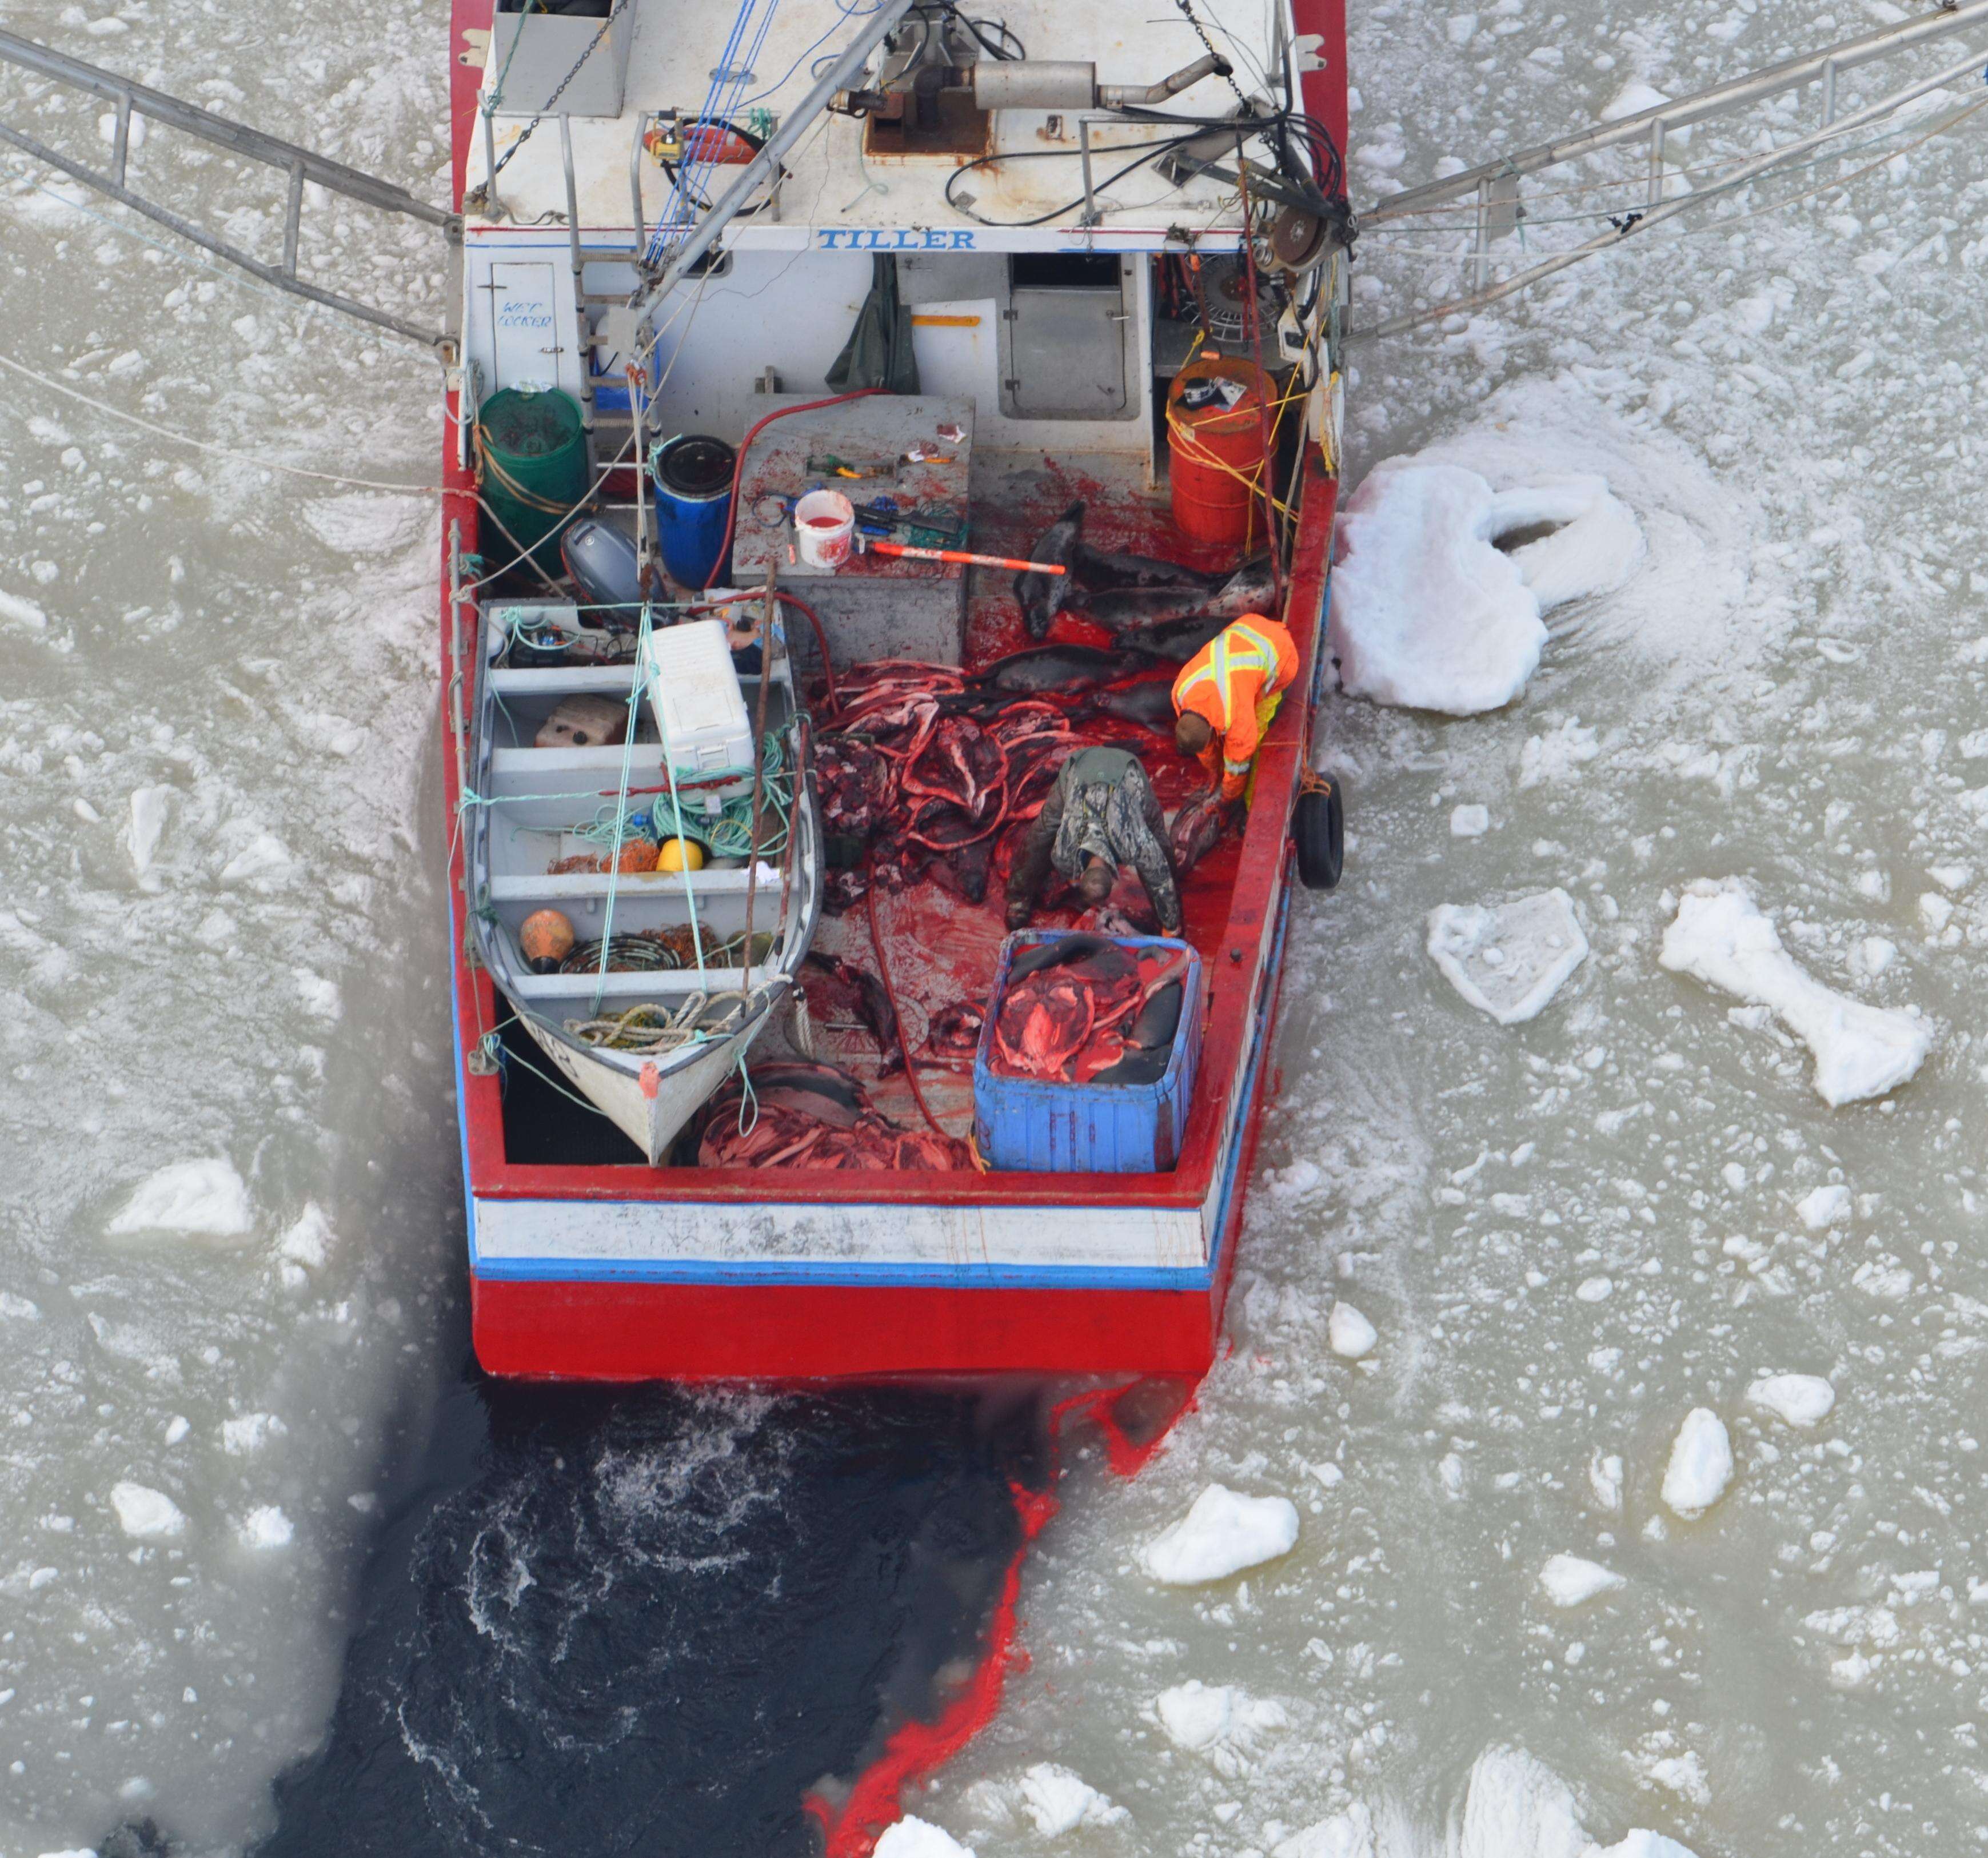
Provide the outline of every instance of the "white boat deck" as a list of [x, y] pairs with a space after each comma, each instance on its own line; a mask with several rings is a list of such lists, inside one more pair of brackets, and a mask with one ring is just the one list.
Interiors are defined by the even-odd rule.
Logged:
[[[915, 233], [937, 250], [949, 231], [973, 232], [979, 249], [999, 248], [994, 228], [1050, 215], [1025, 242], [1038, 246], [1082, 233], [1083, 187], [1077, 114], [1003, 110], [993, 117], [995, 151], [1030, 157], [979, 169], [959, 183], [977, 219], [948, 205], [943, 192], [960, 157], [865, 157], [862, 122], [827, 114], [787, 159], [788, 178], [776, 210], [734, 222], [725, 239], [732, 249], [795, 249], [811, 243], [810, 230]], [[634, 230], [629, 160], [640, 112], [673, 107], [691, 114], [703, 109], [735, 21], [731, 3], [686, 7], [660, 0], [632, 0], [636, 12], [622, 115], [570, 118], [580, 222], [590, 233]], [[1094, 61], [1100, 83], [1152, 83], [1190, 63], [1204, 49], [1190, 22], [1172, 6], [1149, 0], [1089, 0], [1080, 8], [1056, 0], [1009, 0], [980, 11], [1019, 38], [1030, 60]], [[1158, 126], [1100, 120], [1090, 113], [1100, 222], [1091, 233], [1101, 247], [1129, 233], [1214, 232], [1239, 224], [1234, 191], [1208, 179], [1172, 186], [1148, 164], [1105, 184], [1129, 158], [1123, 151], [1168, 136]], [[783, 118], [811, 88], [810, 68], [847, 43], [860, 20], [832, 0], [781, 0], [746, 85], [740, 111], [762, 108]], [[567, 208], [559, 124], [547, 119], [503, 168], [497, 186], [502, 218], [470, 217], [468, 230], [531, 225]], [[1247, 94], [1276, 94], [1272, 6], [1203, 0], [1198, 11]], [[1236, 107], [1229, 82], [1211, 76], [1168, 102], [1166, 111], [1181, 117], [1220, 117]], [[641, 157], [644, 225], [652, 228], [668, 206], [671, 184], [655, 161]], [[531, 120], [503, 107], [493, 125], [499, 161]], [[466, 184], [481, 186], [487, 172], [481, 124], [473, 138]], [[720, 188], [739, 170], [719, 168], [714, 184]], [[486, 95], [498, 73], [485, 69]]]

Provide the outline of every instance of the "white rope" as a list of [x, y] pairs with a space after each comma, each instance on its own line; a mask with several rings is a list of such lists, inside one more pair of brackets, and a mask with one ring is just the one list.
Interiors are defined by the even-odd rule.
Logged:
[[476, 495], [473, 489], [384, 482], [306, 469], [275, 462], [181, 433], [103, 401], [29, 368], [9, 356], [0, 353], [0, 367], [104, 414], [164, 438], [209, 454], [268, 471], [312, 480], [411, 496]]

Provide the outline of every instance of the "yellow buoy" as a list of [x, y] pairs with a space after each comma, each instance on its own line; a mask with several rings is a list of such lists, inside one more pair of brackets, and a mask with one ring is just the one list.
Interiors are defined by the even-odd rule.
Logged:
[[696, 871], [703, 868], [706, 861], [704, 849], [696, 841], [678, 837], [663, 841], [660, 847], [657, 868], [663, 871]]
[[553, 973], [575, 945], [576, 932], [570, 919], [560, 911], [548, 909], [532, 913], [521, 924], [519, 932], [519, 946], [532, 971], [540, 973]]

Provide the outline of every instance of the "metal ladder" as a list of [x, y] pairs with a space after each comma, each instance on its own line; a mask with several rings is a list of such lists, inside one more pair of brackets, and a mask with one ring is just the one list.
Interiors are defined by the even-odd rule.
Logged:
[[[1476, 294], [1472, 307], [1496, 300], [1689, 205], [1689, 199], [1664, 202], [1666, 140], [1676, 131], [1815, 82], [1821, 85], [1822, 128], [1745, 164], [1731, 180], [1755, 178], [1829, 140], [1831, 133], [1871, 122], [1922, 93], [1952, 81], [1983, 60], [1980, 52], [1839, 120], [1838, 96], [1841, 74], [1974, 26], [1988, 25], [1988, 0], [1944, 0], [1941, 10], [1806, 56], [1794, 58], [1695, 94], [1503, 157], [1391, 196], [1361, 212], [1362, 225], [1380, 225], [1474, 197], [1476, 218], [1472, 261]], [[1648, 147], [1648, 185], [1646, 206], [1609, 233], [1493, 284], [1491, 245], [1516, 229], [1526, 215], [1520, 194], [1522, 179], [1606, 150], [1641, 142]], [[1406, 315], [1359, 332], [1367, 337], [1395, 333], [1427, 319]]]
[[[134, 211], [279, 289], [429, 346], [448, 366], [457, 358], [462, 239], [460, 215], [430, 205], [393, 184], [12, 33], [0, 30], [0, 61], [107, 100], [116, 113], [110, 172], [103, 172], [65, 155], [8, 122], [0, 121], [0, 140]], [[390, 215], [404, 216], [442, 231], [448, 245], [448, 326], [436, 330], [306, 280], [298, 274], [299, 254], [307, 181]], [[134, 116], [177, 129], [221, 149], [266, 164], [289, 177], [282, 260], [271, 265], [134, 190], [127, 182]]]

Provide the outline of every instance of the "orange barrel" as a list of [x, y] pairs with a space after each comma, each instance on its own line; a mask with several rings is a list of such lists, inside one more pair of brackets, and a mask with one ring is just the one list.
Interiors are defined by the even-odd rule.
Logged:
[[[1246, 546], [1254, 539], [1261, 510], [1266, 406], [1273, 398], [1273, 382], [1252, 362], [1204, 354], [1189, 363], [1175, 377], [1167, 398], [1172, 509], [1175, 526], [1187, 536], [1210, 544]], [[1182, 403], [1221, 382], [1238, 384], [1243, 391], [1231, 405], [1219, 395], [1199, 407]]]

